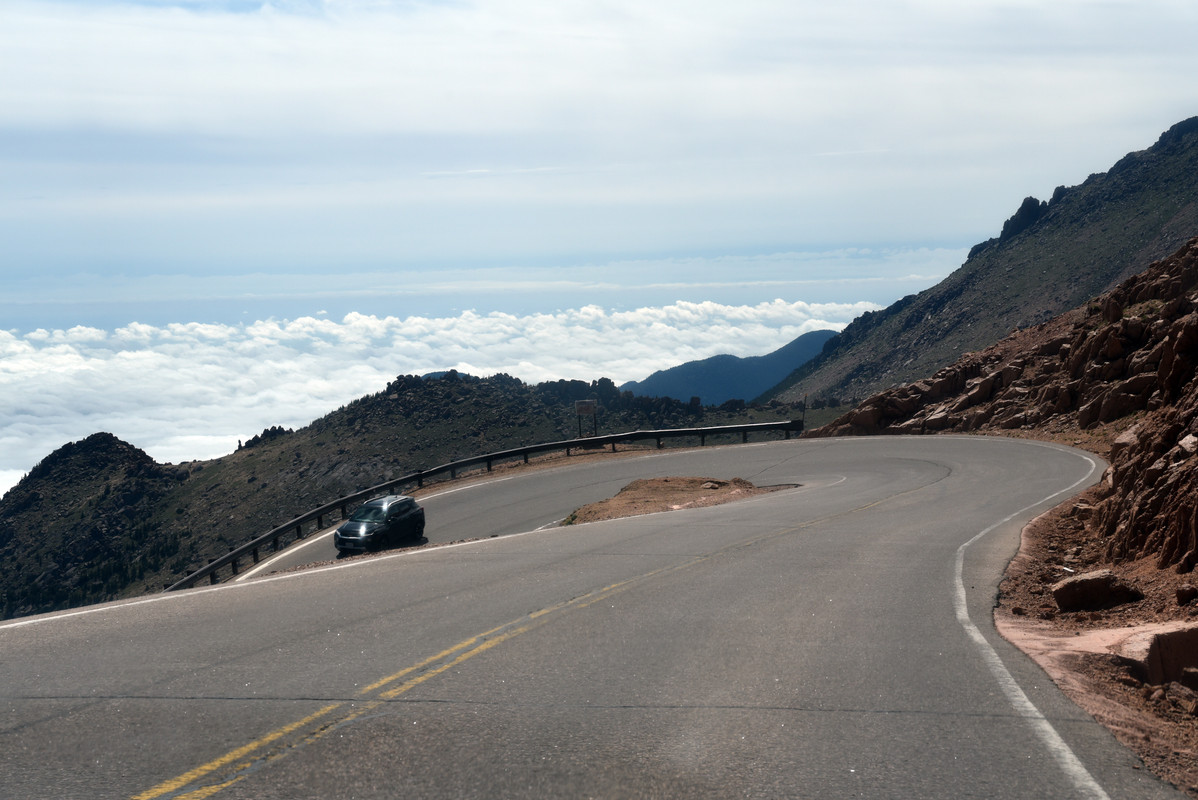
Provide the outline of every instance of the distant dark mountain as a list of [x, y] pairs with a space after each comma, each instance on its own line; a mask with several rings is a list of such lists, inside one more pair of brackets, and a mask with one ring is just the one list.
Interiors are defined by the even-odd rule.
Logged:
[[796, 401], [803, 397], [859, 400], [898, 384], [913, 382], [953, 362], [965, 352], [983, 349], [1018, 329], [1044, 322], [1110, 289], [1154, 261], [1171, 254], [1198, 231], [1198, 120], [1197, 116], [1171, 127], [1151, 148], [1127, 155], [1105, 173], [1093, 174], [1080, 186], [1057, 188], [1048, 202], [1028, 197], [1002, 228], [1000, 235], [973, 248], [967, 261], [939, 284], [916, 295], [907, 296], [886, 309], [863, 315], [826, 343], [822, 352], [761, 397]]
[[776, 351], [763, 356], [743, 357], [720, 355], [687, 363], [654, 373], [644, 380], [625, 383], [619, 389], [641, 396], [671, 397], [684, 400], [698, 396], [704, 405], [718, 405], [732, 399], [751, 400], [775, 385], [784, 377], [820, 352], [826, 341], [836, 334], [830, 330], [821, 330], [804, 334]]
[[236, 452], [214, 460], [169, 466], [155, 463], [145, 452], [104, 432], [55, 450], [0, 499], [0, 614], [4, 619], [160, 590], [238, 545], [317, 506], [388, 480], [458, 459], [533, 444], [571, 439], [577, 435], [576, 399], [597, 399], [599, 434], [630, 430], [746, 423], [794, 418], [796, 409], [778, 403], [765, 409], [719, 410], [668, 398], [646, 398], [619, 391], [612, 380], [546, 382], [533, 387], [504, 374], [482, 379], [451, 371], [432, 378], [400, 376], [378, 393], [354, 401], [297, 431], [273, 426], [249, 438]]

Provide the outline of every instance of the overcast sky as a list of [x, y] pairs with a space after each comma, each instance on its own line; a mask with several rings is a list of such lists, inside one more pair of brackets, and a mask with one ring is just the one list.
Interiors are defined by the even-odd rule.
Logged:
[[455, 368], [524, 378], [642, 379], [655, 369], [721, 352], [765, 354], [813, 327], [841, 327], [857, 314], [932, 285], [961, 263], [969, 246], [996, 234], [1024, 197], [1079, 183], [1198, 111], [1198, 4], [1185, 0], [880, 0], [603, 1], [171, 0], [0, 2], [0, 407], [0, 492], [58, 445], [107, 429], [164, 461], [214, 457], [269, 425], [299, 425], [405, 373]]

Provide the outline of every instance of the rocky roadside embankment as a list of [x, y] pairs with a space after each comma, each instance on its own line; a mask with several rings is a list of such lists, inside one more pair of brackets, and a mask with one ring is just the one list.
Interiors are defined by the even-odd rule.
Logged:
[[[995, 616], [1001, 631], [1040, 663], [1068, 693], [1143, 757], [1151, 768], [1198, 798], [1198, 579], [1193, 574], [1198, 555], [1198, 241], [1193, 239], [1177, 252], [1084, 306], [1036, 327], [1018, 331], [986, 350], [966, 354], [928, 379], [885, 390], [809, 436], [957, 433], [983, 433], [1044, 439], [1087, 448], [1111, 463], [1099, 484], [1079, 498], [1041, 517], [1025, 531], [1024, 542], [1001, 587]], [[1163, 672], [1160, 665], [1162, 649], [1173, 651]]]

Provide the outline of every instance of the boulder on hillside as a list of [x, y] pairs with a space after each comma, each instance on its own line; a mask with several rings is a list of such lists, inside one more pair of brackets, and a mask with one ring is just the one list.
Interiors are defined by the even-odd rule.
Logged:
[[1059, 608], [1063, 612], [1100, 610], [1143, 599], [1143, 594], [1133, 587], [1123, 582], [1110, 570], [1105, 569], [1072, 576], [1051, 586], [1051, 593]]

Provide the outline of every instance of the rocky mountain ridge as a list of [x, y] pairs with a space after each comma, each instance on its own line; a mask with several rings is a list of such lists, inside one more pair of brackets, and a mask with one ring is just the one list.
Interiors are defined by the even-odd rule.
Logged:
[[1198, 229], [1198, 120], [1198, 116], [1172, 126], [1147, 150], [1130, 153], [1105, 172], [1091, 175], [1079, 186], [1057, 188], [1048, 202], [1027, 197], [996, 237], [974, 247], [967, 262], [936, 286], [853, 321], [816, 356], [758, 399], [800, 400], [805, 396], [857, 402], [891, 386], [918, 380], [957, 360], [963, 353], [984, 348], [1015, 330], [1042, 323], [1106, 291], [1143, 269], [1144, 265], [1173, 253]]
[[246, 439], [235, 453], [209, 461], [161, 465], [137, 448], [107, 433], [95, 434], [51, 453], [0, 500], [0, 614], [8, 618], [156, 591], [259, 534], [324, 503], [393, 478], [462, 458], [533, 444], [571, 439], [580, 434], [573, 401], [590, 398], [599, 402], [598, 432], [735, 424], [797, 417], [797, 410], [783, 403], [754, 409], [735, 402], [712, 408], [668, 398], [639, 398], [618, 390], [613, 381], [554, 381], [531, 386], [504, 374], [483, 379], [452, 372], [436, 377], [399, 376], [379, 392], [354, 401], [296, 431], [274, 426]]
[[1157, 567], [1192, 570], [1198, 555], [1198, 323], [1198, 238], [1084, 306], [1052, 320], [1013, 334], [987, 349], [967, 354], [928, 378], [878, 393], [838, 419], [807, 436], [959, 432], [1015, 432], [1091, 444], [1111, 461], [1087, 518], [1087, 526], [1104, 545], [1106, 558], [1116, 563], [1152, 558]]

